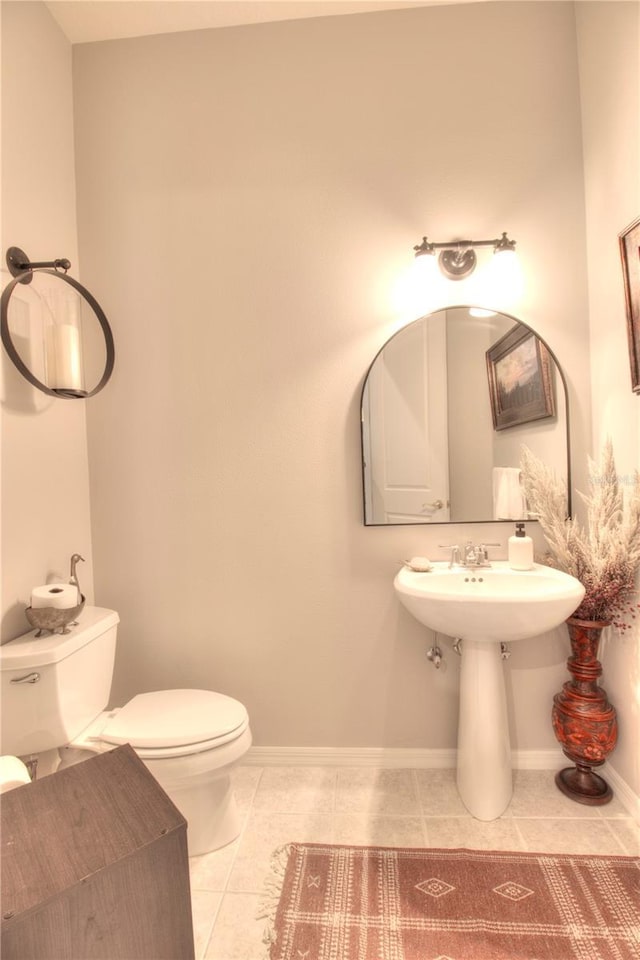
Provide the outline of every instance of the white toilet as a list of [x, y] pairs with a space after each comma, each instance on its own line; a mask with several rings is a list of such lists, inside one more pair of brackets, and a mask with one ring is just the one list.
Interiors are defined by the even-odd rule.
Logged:
[[105, 609], [86, 605], [71, 633], [35, 637], [35, 630], [0, 646], [1, 694], [0, 753], [23, 757], [58, 748], [64, 766], [128, 742], [188, 821], [188, 843], [190, 856], [207, 853], [232, 841], [239, 834], [240, 824], [230, 783], [230, 769], [242, 758], [252, 743], [247, 710], [238, 700], [207, 690], [168, 690], [137, 695], [120, 709], [107, 711], [115, 654], [118, 613]]

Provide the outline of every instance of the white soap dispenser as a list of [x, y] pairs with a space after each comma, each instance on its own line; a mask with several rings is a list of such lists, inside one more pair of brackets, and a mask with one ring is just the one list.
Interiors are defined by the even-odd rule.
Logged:
[[515, 570], [528, 570], [532, 569], [534, 564], [533, 557], [533, 541], [525, 532], [525, 524], [521, 522], [516, 524], [516, 531], [515, 535], [511, 536], [508, 541], [508, 559], [511, 568]]

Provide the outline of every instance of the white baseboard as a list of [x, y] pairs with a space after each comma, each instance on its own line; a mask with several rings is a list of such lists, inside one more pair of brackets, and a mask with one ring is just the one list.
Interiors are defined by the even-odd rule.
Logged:
[[289, 765], [306, 766], [340, 766], [398, 768], [454, 768], [456, 763], [456, 749], [431, 750], [419, 748], [392, 748], [358, 747], [337, 748], [325, 747], [251, 747], [243, 760], [245, 764], [265, 766], [285, 766]]
[[614, 793], [635, 821], [640, 825], [640, 797], [633, 791], [622, 777], [610, 766], [606, 764], [603, 769], [603, 774], [614, 791]]
[[559, 770], [568, 763], [560, 748], [551, 748], [544, 750], [513, 750], [511, 754], [513, 769], [526, 770]]
[[[242, 762], [249, 765], [270, 766], [352, 766], [394, 768], [439, 769], [453, 769], [456, 765], [457, 749], [349, 747], [345, 748], [315, 747], [252, 747]], [[552, 750], [538, 751], [512, 751], [512, 762], [514, 769], [560, 769], [564, 760], [561, 750]]]

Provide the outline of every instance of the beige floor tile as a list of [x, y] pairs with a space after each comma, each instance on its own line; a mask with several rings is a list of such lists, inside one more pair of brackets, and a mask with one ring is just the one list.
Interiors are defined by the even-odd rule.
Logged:
[[458, 817], [439, 817], [426, 819], [427, 835], [430, 847], [440, 847], [447, 848], [462, 847], [483, 850], [510, 850], [521, 851], [526, 849], [517, 827], [517, 822], [509, 818], [485, 822], [467, 816], [466, 818]]
[[269, 873], [271, 857], [274, 851], [281, 846], [290, 842], [316, 842], [327, 843], [332, 842], [333, 834], [332, 816], [320, 814], [285, 814], [256, 812], [248, 820], [227, 885], [227, 890], [237, 892], [263, 893], [265, 879]]
[[422, 847], [426, 845], [426, 838], [423, 821], [420, 817], [364, 816], [358, 814], [336, 815], [334, 822], [334, 842], [340, 844], [392, 846], [390, 847]]
[[204, 956], [213, 928], [219, 906], [222, 899], [222, 894], [205, 891], [192, 891], [192, 907], [195, 954], [196, 960], [201, 960]]
[[335, 809], [337, 814], [353, 814], [357, 813], [371, 817], [397, 815], [407, 816], [411, 815], [420, 816], [420, 811], [416, 782], [413, 770], [362, 768], [339, 768], [337, 774]]
[[535, 818], [539, 817], [555, 819], [564, 818], [599, 818], [598, 807], [577, 803], [564, 795], [556, 786], [554, 781], [555, 771], [527, 770], [516, 770], [514, 774], [514, 793], [507, 814], [516, 817]]
[[627, 819], [617, 818], [604, 821], [620, 842], [624, 850], [625, 855], [632, 856], [640, 856], [640, 824], [636, 823], [632, 818], [627, 817]]
[[336, 773], [336, 768], [312, 767], [274, 767], [265, 769], [261, 778], [254, 797], [253, 807], [255, 811], [266, 810], [281, 813], [304, 813], [309, 812], [332, 813], [334, 808]]
[[[609, 803], [595, 807], [601, 817], [605, 819], [613, 819], [617, 818], [628, 819], [630, 815], [629, 811], [622, 802], [615, 792], [613, 797]], [[607, 778], [605, 773], [605, 780]]]
[[455, 780], [455, 770], [417, 770], [416, 776], [419, 798], [423, 814], [428, 817], [437, 816], [455, 817], [460, 816], [470, 816], [459, 796]]
[[529, 852], [607, 855], [623, 855], [625, 851], [622, 845], [608, 825], [599, 818], [586, 818], [582, 820], [554, 819], [522, 819], [515, 821]]
[[264, 919], [258, 919], [261, 899], [259, 895], [242, 893], [227, 893], [223, 898], [205, 956], [205, 960], [265, 960], [266, 948], [263, 939], [267, 924]]
[[239, 766], [234, 769], [231, 777], [234, 794], [239, 811], [243, 819], [250, 809], [254, 799], [255, 794], [263, 773], [263, 768], [259, 767], [245, 766]]
[[196, 890], [209, 891], [224, 891], [229, 873], [236, 856], [240, 842], [239, 838], [217, 851], [199, 856], [190, 858], [189, 867], [192, 891]]

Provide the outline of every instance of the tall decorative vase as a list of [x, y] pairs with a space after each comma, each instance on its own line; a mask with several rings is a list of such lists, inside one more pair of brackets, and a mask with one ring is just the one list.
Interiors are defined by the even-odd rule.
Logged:
[[565, 683], [561, 692], [554, 697], [552, 719], [555, 735], [567, 757], [576, 766], [564, 769], [556, 775], [556, 784], [563, 793], [575, 801], [591, 805], [606, 804], [613, 796], [611, 788], [601, 776], [593, 772], [593, 768], [602, 765], [617, 743], [617, 722], [615, 708], [608, 702], [606, 692], [597, 682], [603, 670], [597, 656], [601, 633], [610, 622], [594, 622], [570, 618], [566, 621], [573, 653], [566, 663], [572, 679]]

